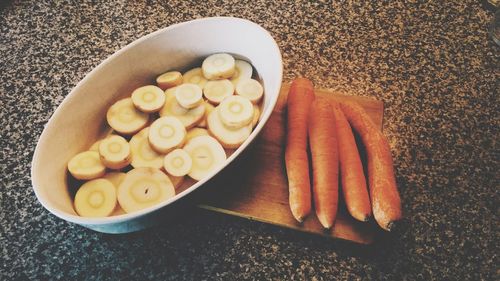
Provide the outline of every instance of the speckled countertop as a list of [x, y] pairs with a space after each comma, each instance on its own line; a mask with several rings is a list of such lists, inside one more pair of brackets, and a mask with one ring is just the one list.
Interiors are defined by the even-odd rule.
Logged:
[[[251, 279], [260, 280], [498, 280], [499, 268], [499, 135], [500, 121], [499, 69], [500, 49], [488, 38], [487, 27], [494, 14], [476, 1], [360, 1], [356, 3], [330, 3], [243, 1], [232, 3], [221, 1], [163, 1], [84, 1], [49, 1], [3, 1], [0, 10], [0, 152], [1, 185], [0, 194], [0, 280], [24, 279], [103, 280], [127, 278], [138, 280], [195, 280], [210, 279], [233, 280]], [[37, 201], [30, 183], [30, 163], [37, 139], [49, 117], [76, 83], [105, 58], [139, 37], [177, 22], [214, 15], [231, 15], [253, 20], [269, 30], [281, 48], [284, 60], [284, 78], [289, 80], [298, 75], [310, 77], [318, 87], [341, 89], [349, 93], [374, 97], [385, 101], [385, 131], [392, 147], [406, 218], [404, 223], [388, 242], [367, 247], [325, 239], [238, 218], [200, 211], [172, 225], [159, 226], [147, 231], [125, 235], [104, 235], [63, 221], [50, 214]]]

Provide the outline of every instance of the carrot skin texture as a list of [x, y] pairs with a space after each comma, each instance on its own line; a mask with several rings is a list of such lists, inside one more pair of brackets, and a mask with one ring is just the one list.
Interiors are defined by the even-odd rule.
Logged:
[[314, 88], [312, 82], [304, 78], [296, 78], [291, 85], [287, 101], [287, 132], [285, 154], [285, 160], [289, 190], [289, 202], [291, 211], [295, 219], [301, 223], [311, 210], [311, 198], [309, 168], [309, 161], [307, 151], [307, 129], [309, 114], [309, 108], [314, 98]]
[[324, 228], [328, 229], [332, 227], [336, 217], [338, 206], [338, 172], [339, 165], [337, 139], [333, 111], [327, 99], [316, 98], [312, 104], [310, 109], [311, 113], [309, 121], [309, 142], [311, 153], [311, 159], [313, 175], [313, 196], [316, 214], [320, 222]]
[[371, 205], [362, 164], [351, 127], [337, 102], [331, 102], [333, 113], [335, 118], [335, 122], [339, 152], [339, 158], [341, 181], [344, 198], [347, 208], [352, 217], [360, 221], [367, 221], [372, 214]]
[[376, 128], [374, 124], [362, 107], [353, 102], [341, 102], [340, 105], [343, 112], [351, 125], [360, 135], [367, 152], [368, 172], [370, 194], [374, 218], [383, 229], [389, 231], [394, 222], [402, 219], [402, 210], [400, 196], [397, 188], [392, 157], [389, 145], [387, 140], [380, 130]]

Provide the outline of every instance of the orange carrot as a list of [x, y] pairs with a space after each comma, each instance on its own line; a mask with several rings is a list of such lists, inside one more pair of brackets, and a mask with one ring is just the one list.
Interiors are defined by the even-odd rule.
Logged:
[[292, 83], [289, 92], [287, 103], [287, 133], [285, 154], [285, 158], [289, 189], [289, 202], [292, 213], [296, 220], [300, 222], [311, 212], [311, 197], [308, 156], [307, 151], [307, 129], [310, 105], [314, 99], [314, 90], [312, 82], [305, 78], [297, 78]]
[[380, 130], [376, 128], [374, 124], [362, 107], [353, 102], [341, 102], [340, 105], [343, 112], [351, 125], [360, 135], [367, 152], [368, 171], [370, 195], [374, 217], [378, 224], [385, 230], [390, 231], [391, 227], [393, 226], [394, 222], [402, 218], [402, 211], [399, 193], [397, 188], [390, 148], [387, 140]]
[[339, 165], [337, 139], [336, 134], [335, 121], [332, 109], [329, 103], [326, 99], [316, 98], [312, 104], [310, 109], [309, 128], [309, 142], [312, 162], [313, 182], [313, 196], [317, 218], [324, 228], [332, 228], [337, 213], [338, 203], [338, 169]]
[[366, 179], [363, 170], [363, 168], [352, 130], [338, 103], [336, 102], [331, 102], [335, 120], [339, 152], [339, 156], [341, 180], [344, 198], [348, 210], [352, 217], [361, 221], [367, 221], [372, 214], [370, 200], [366, 184]]

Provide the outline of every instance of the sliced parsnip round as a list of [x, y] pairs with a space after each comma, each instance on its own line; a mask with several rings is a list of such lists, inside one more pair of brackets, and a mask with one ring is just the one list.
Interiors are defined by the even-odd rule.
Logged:
[[261, 100], [263, 96], [263, 88], [261, 84], [256, 80], [252, 79], [241, 79], [236, 86], [235, 93], [250, 100], [253, 104], [258, 104]]
[[175, 149], [167, 154], [164, 159], [164, 167], [168, 174], [172, 175], [176, 177], [186, 176], [190, 171], [192, 167], [192, 160], [189, 154], [185, 150], [181, 149]]
[[163, 90], [177, 86], [183, 83], [183, 77], [181, 73], [177, 71], [170, 71], [165, 73], [164, 73], [157, 77], [156, 80], [157, 85]]
[[192, 109], [187, 109], [181, 106], [177, 101], [174, 95], [168, 95], [164, 107], [159, 111], [160, 116], [170, 116], [178, 118], [182, 123], [187, 130], [197, 125], [203, 119], [205, 111], [205, 106], [206, 105], [202, 104]]
[[164, 155], [160, 154], [153, 149], [150, 144], [148, 138], [150, 127], [147, 127], [142, 130], [131, 138], [130, 143], [129, 141], [131, 152], [131, 163], [132, 167], [136, 168], [143, 167], [148, 167], [160, 169], [163, 165], [163, 161]]
[[68, 169], [71, 174], [77, 179], [82, 180], [89, 180], [97, 178], [103, 176], [106, 168], [100, 159], [99, 153], [96, 151], [86, 151], [78, 154], [71, 158], [68, 164]]
[[233, 129], [228, 127], [221, 121], [219, 112], [219, 106], [208, 116], [208, 129], [211, 135], [215, 137], [222, 145], [225, 149], [235, 149], [239, 147], [249, 136], [252, 130], [252, 125], [250, 124], [244, 126], [238, 129]]
[[207, 126], [207, 122], [206, 122], [208, 115], [212, 112], [215, 107], [211, 104], [209, 102], [205, 101], [204, 103], [205, 107], [205, 113], [203, 119], [196, 125], [199, 127], [206, 128]]
[[184, 126], [179, 119], [175, 117], [166, 116], [158, 119], [153, 122], [150, 127], [148, 136], [149, 142], [152, 148], [158, 152], [163, 154], [168, 152], [175, 148], [182, 146], [184, 144], [186, 135], [186, 130]]
[[224, 79], [222, 80], [208, 81], [203, 89], [203, 93], [206, 99], [211, 103], [217, 105], [222, 102], [223, 99], [234, 94], [234, 86], [229, 79]]
[[177, 86], [175, 90], [175, 96], [178, 103], [183, 107], [187, 109], [191, 109], [196, 107], [200, 105], [203, 101], [202, 96], [203, 98], [202, 90], [197, 84], [188, 83]]
[[202, 89], [207, 81], [207, 78], [203, 76], [202, 68], [198, 67], [193, 69], [192, 69], [183, 74], [183, 83], [191, 83], [196, 84], [201, 87]]
[[251, 64], [245, 61], [241, 60], [235, 60], [235, 72], [231, 78], [231, 82], [232, 82], [235, 87], [241, 79], [248, 79], [252, 78], [253, 70]]
[[203, 179], [214, 170], [223, 165], [226, 159], [226, 155], [224, 150], [220, 143], [217, 140], [210, 136], [199, 136], [192, 139], [185, 145], [183, 149], [191, 156], [192, 162], [192, 166], [191, 170], [188, 175], [193, 179], [198, 181]]
[[108, 124], [116, 131], [122, 134], [128, 135], [133, 134], [137, 132], [146, 126], [149, 118], [147, 114], [136, 109], [133, 103], [131, 98], [125, 98], [114, 103], [109, 109], [106, 116]]
[[135, 107], [139, 110], [146, 113], [150, 113], [159, 111], [163, 106], [165, 102], [165, 95], [162, 89], [156, 86], [150, 85], [146, 86], [140, 87], [133, 91], [132, 96], [131, 94], [132, 101]]
[[188, 131], [187, 130], [186, 138], [186, 142], [187, 142], [193, 138], [199, 136], [205, 135], [209, 135], [208, 131], [206, 129], [202, 128], [194, 127], [196, 128], [193, 128]]
[[116, 190], [112, 183], [105, 179], [94, 179], [83, 184], [78, 190], [75, 196], [74, 203], [75, 209], [78, 214], [83, 217], [105, 217], [110, 215], [115, 208], [117, 200]]
[[223, 79], [229, 78], [234, 75], [235, 69], [235, 62], [234, 58], [230, 55], [225, 53], [220, 53], [218, 54], [213, 54], [208, 57], [203, 61], [202, 66], [203, 76], [210, 80]]
[[258, 122], [260, 117], [260, 113], [261, 113], [259, 105], [254, 104], [254, 113], [253, 118], [251, 124], [252, 124], [252, 128], [256, 128], [254, 127], [256, 126]]
[[247, 99], [243, 97], [239, 96], [230, 96], [225, 98], [222, 102], [218, 107], [219, 116], [221, 121], [228, 127], [232, 129], [238, 129], [246, 126], [251, 123], [254, 114], [253, 110], [254, 110], [252, 103]]
[[135, 168], [127, 173], [123, 181], [118, 188], [118, 201], [125, 212], [130, 213], [146, 208], [150, 207], [165, 201], [175, 195], [175, 189], [169, 177], [158, 169], [152, 168], [144, 168]]
[[113, 169], [120, 169], [125, 167], [130, 164], [131, 160], [131, 152], [129, 143], [123, 137], [116, 135], [111, 135], [100, 142], [99, 146], [99, 150], [100, 158], [103, 164], [107, 167]]

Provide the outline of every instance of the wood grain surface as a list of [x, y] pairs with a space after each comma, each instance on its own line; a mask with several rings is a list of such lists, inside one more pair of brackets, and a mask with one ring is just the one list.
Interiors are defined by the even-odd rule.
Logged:
[[[238, 159], [213, 180], [209, 184], [203, 193], [199, 207], [210, 210], [307, 232], [335, 238], [343, 239], [363, 244], [371, 244], [374, 240], [375, 234], [379, 231], [374, 223], [364, 223], [354, 220], [347, 212], [340, 192], [340, 202], [338, 215], [334, 227], [330, 230], [324, 230], [321, 226], [314, 213], [310, 214], [302, 224], [298, 223], [292, 216], [288, 203], [288, 189], [284, 159], [285, 136], [286, 101], [290, 83], [282, 84], [281, 92], [274, 111], [258, 138], [252, 144]], [[316, 90], [316, 95], [338, 100], [354, 100], [364, 107], [377, 126], [382, 127], [383, 113], [383, 102], [365, 97], [343, 95], [326, 90]]]

